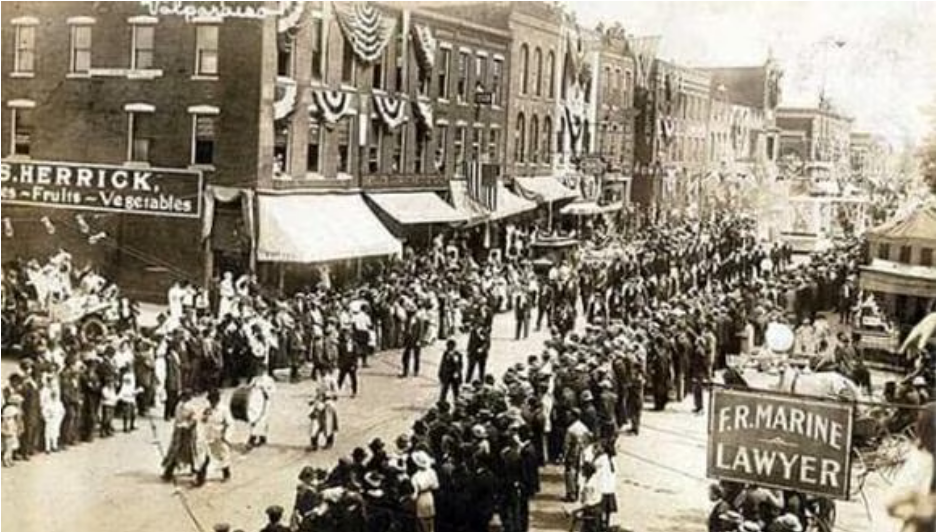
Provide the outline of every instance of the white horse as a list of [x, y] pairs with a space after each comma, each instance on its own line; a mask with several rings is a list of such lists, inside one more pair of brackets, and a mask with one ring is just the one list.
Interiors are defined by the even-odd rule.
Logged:
[[785, 367], [780, 371], [779, 380], [773, 390], [795, 395], [810, 396], [820, 398], [834, 399], [848, 402], [857, 400], [862, 396], [860, 388], [855, 382], [840, 373], [832, 371], [812, 372], [806, 371], [793, 367]]

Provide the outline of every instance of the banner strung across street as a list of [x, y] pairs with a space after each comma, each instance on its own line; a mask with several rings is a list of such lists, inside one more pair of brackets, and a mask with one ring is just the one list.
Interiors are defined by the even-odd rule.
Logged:
[[712, 478], [755, 484], [843, 499], [848, 499], [852, 434], [853, 405], [798, 397], [721, 389], [714, 389], [710, 411], [707, 466], [707, 475]]
[[164, 216], [199, 218], [202, 204], [202, 174], [198, 171], [35, 161], [21, 161], [3, 160], [0, 164], [0, 181], [3, 204], [22, 205], [70, 209], [118, 212]]

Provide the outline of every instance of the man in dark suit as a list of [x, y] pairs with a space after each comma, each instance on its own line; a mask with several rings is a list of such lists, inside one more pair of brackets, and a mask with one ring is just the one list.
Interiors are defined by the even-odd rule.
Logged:
[[456, 349], [456, 340], [450, 339], [446, 343], [446, 350], [442, 355], [438, 371], [438, 376], [441, 386], [440, 402], [446, 401], [450, 389], [456, 401], [459, 397], [462, 380], [464, 365], [463, 354]]

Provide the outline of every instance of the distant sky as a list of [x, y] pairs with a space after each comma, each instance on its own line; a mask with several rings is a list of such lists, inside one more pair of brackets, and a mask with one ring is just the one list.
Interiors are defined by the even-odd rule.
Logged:
[[739, 66], [762, 64], [770, 48], [785, 72], [783, 83], [783, 105], [816, 105], [824, 77], [827, 95], [838, 108], [856, 119], [854, 129], [881, 133], [898, 149], [906, 142], [916, 142], [928, 132], [929, 120], [920, 108], [936, 103], [936, 2], [655, 2], [618, 2], [572, 1], [567, 3], [577, 14], [579, 22], [589, 27], [618, 20], [630, 34], [663, 36], [658, 56], [697, 66]]

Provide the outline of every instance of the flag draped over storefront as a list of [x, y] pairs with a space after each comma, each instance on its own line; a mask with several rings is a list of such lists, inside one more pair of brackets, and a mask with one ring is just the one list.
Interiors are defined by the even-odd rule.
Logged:
[[412, 102], [417, 120], [423, 135], [427, 138], [431, 137], [434, 123], [433, 114], [433, 109], [431, 101], [426, 97], [420, 97], [420, 98]]
[[287, 77], [279, 76], [275, 88], [274, 111], [274, 120], [281, 120], [287, 117], [294, 109], [296, 99], [298, 91], [295, 81]]
[[355, 3], [351, 8], [341, 8], [336, 4], [335, 11], [341, 28], [347, 43], [351, 46], [354, 53], [362, 63], [369, 64], [378, 60], [388, 43], [396, 25], [396, 19], [392, 17], [384, 17], [374, 5], [367, 3]]
[[375, 110], [389, 130], [394, 130], [408, 120], [404, 98], [391, 96], [384, 94], [375, 94], [373, 97]]
[[310, 110], [324, 121], [325, 125], [333, 125], [346, 116], [353, 115], [355, 112], [351, 105], [351, 95], [345, 91], [322, 89], [312, 91], [314, 107], [310, 106]]
[[660, 36], [649, 36], [629, 39], [629, 47], [635, 59], [636, 74], [635, 78], [636, 82], [639, 87], [647, 87], [652, 66], [657, 54], [657, 50], [659, 46], [660, 40]]
[[421, 79], [428, 79], [435, 64], [435, 58], [437, 50], [437, 41], [434, 36], [430, 27], [422, 24], [414, 24], [412, 27], [413, 41], [416, 43], [415, 50], [417, 62], [419, 66]]
[[568, 125], [569, 131], [573, 145], [577, 142], [581, 134], [584, 121], [580, 111], [578, 111], [571, 105], [565, 105], [566, 120]]

